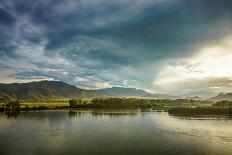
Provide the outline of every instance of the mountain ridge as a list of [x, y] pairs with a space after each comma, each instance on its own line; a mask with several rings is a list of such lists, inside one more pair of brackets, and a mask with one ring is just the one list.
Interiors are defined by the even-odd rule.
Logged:
[[152, 94], [145, 91], [145, 90], [133, 88], [116, 87], [100, 89], [92, 90], [82, 89], [72, 85], [66, 83], [61, 81], [37, 81], [39, 82], [19, 83], [1, 84], [0, 87], [0, 100], [49, 100], [56, 99], [75, 98], [79, 97], [84, 98], [89, 97], [87, 98], [100, 97], [142, 97], [152, 95]]
[[[167, 94], [156, 94], [150, 93], [142, 89], [133, 88], [117, 87], [98, 89], [82, 89], [64, 82], [60, 81], [37, 81], [39, 82], [19, 83], [9, 83], [11, 84], [0, 83], [0, 101], [7, 100], [55, 100], [73, 98], [84, 98], [107, 97], [139, 97], [144, 98], [167, 99], [181, 99], [179, 98], [187, 99], [202, 100], [202, 98], [198, 96], [188, 97], [178, 96], [174, 96]], [[207, 100], [215, 102], [225, 100], [232, 101], [232, 93], [221, 93]]]

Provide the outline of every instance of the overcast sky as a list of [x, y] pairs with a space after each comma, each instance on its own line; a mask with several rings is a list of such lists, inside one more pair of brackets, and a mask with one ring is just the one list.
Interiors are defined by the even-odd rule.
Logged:
[[117, 86], [141, 88], [156, 93], [182, 94], [191, 93], [211, 93], [232, 91], [232, 0], [227, 0], [0, 0], [0, 83], [25, 82], [44, 80], [59, 80], [83, 88], [93, 89]]

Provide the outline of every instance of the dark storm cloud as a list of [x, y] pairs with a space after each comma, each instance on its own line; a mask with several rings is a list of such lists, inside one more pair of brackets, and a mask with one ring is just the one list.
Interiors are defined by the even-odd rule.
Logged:
[[[67, 11], [65, 7], [71, 2], [67, 1], [56, 1], [56, 3], [51, 2], [46, 4], [37, 4], [37, 8], [34, 9], [31, 14], [32, 20], [37, 24], [45, 27], [45, 34], [48, 39], [47, 49], [56, 49], [71, 43], [76, 42], [76, 37], [81, 35], [104, 40], [109, 38], [114, 40], [120, 47], [127, 49], [120, 52], [130, 52], [134, 59], [138, 61], [141, 59], [141, 52], [144, 60], [150, 60], [159, 59], [172, 56], [182, 56], [190, 54], [201, 44], [216, 40], [222, 37], [230, 31], [231, 19], [232, 2], [227, 0], [222, 1], [216, 0], [191, 0], [186, 1], [169, 1], [165, 3], [150, 5], [143, 7], [137, 7], [136, 10], [128, 9], [132, 2], [130, 3], [114, 3], [106, 1], [104, 5], [97, 3], [94, 5], [86, 2], [86, 6], [80, 1], [74, 1], [72, 5], [76, 7], [70, 11]], [[102, 60], [106, 60], [104, 56]], [[117, 20], [111, 20], [115, 18]]]
[[1, 18], [0, 22], [2, 26], [2, 24], [5, 25], [10, 25], [14, 23], [15, 23], [15, 19], [14, 18], [10, 13], [3, 9], [0, 9], [0, 20]]
[[[145, 50], [143, 54], [146, 58], [154, 59], [155, 57], [160, 58], [165, 57], [170, 55], [175, 56], [175, 54], [182, 55], [188, 48], [205, 41], [225, 35], [228, 31], [224, 28], [218, 28], [222, 23], [231, 24], [231, 18], [232, 2], [228, 0], [218, 1], [220, 0], [193, 0], [183, 1], [171, 0], [164, 3], [152, 4], [142, 7], [129, 8], [133, 5], [133, 1], [117, 3], [110, 1], [64, 1], [60, 0], [52, 1], [39, 1], [25, 0], [27, 1], [18, 0], [16, 1], [2, 1], [2, 7], [6, 2], [6, 8], [15, 13], [24, 16], [29, 16], [32, 23], [39, 27], [46, 37], [48, 43], [46, 48], [51, 49], [58, 49], [63, 46], [76, 42], [75, 37], [81, 35], [101, 39], [111, 38], [121, 46], [128, 48], [141, 55], [141, 50]], [[14, 18], [5, 12], [2, 16], [1, 21], [6, 22], [10, 24], [14, 24]], [[39, 39], [35, 37], [30, 37], [25, 34], [26, 40], [35, 41]]]
[[3, 56], [5, 53], [5, 51], [10, 52], [7, 54], [11, 54], [14, 49], [12, 45], [11, 45], [12, 33], [10, 32], [14, 31], [13, 26], [14, 25], [16, 21], [14, 17], [7, 11], [3, 9], [0, 8], [0, 37], [1, 35], [0, 40], [0, 56]]
[[[141, 82], [144, 80], [144, 86], [150, 85], [152, 78], [147, 76], [152, 76], [149, 69], [145, 71], [146, 65], [158, 61], [176, 57], [182, 57], [190, 55], [203, 45], [216, 42], [232, 31], [232, 0], [147, 0], [143, 1], [139, 0], [119, 0], [117, 1], [105, 0], [15, 0], [0, 0], [0, 47], [1, 65], [10, 66], [8, 59], [12, 58], [16, 62], [12, 62], [16, 65], [23, 61], [28, 65], [33, 65], [33, 71], [29, 70], [19, 70], [13, 76], [20, 78], [34, 76], [46, 76], [66, 81], [74, 84], [76, 76], [84, 76], [82, 77], [94, 76], [100, 80], [115, 83], [119, 81], [134, 79]], [[65, 76], [58, 73], [49, 73], [43, 70], [43, 68], [50, 68], [55, 69], [59, 72], [67, 71], [69, 74]], [[128, 66], [132, 68], [128, 73]], [[157, 68], [160, 66], [155, 66], [152, 68]], [[121, 70], [126, 70], [123, 74]]]
[[196, 0], [192, 1], [184, 1], [181, 3], [174, 4], [171, 6], [162, 5], [148, 7], [144, 13], [143, 11], [134, 22], [130, 23], [123, 28], [119, 29], [122, 32], [119, 32], [121, 38], [127, 41], [126, 43], [127, 45], [136, 47], [141, 50], [139, 52], [143, 51], [142, 53], [146, 60], [148, 59], [153, 60], [158, 58], [178, 56], [185, 56], [192, 53], [200, 45], [209, 43], [210, 41], [214, 41], [223, 37], [229, 32], [231, 32], [231, 18], [232, 8], [231, 1], [202, 1], [204, 2]]

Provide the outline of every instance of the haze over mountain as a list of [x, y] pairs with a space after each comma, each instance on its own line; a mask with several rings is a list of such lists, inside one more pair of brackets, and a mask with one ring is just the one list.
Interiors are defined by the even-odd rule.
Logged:
[[187, 100], [204, 100], [202, 98], [198, 96], [193, 96], [195, 97], [186, 97]]
[[209, 99], [210, 100], [216, 102], [225, 100], [230, 101], [232, 101], [232, 93], [221, 93], [216, 96]]
[[6, 99], [7, 100], [43, 100], [62, 99], [75, 98], [79, 97], [83, 98], [90, 97], [88, 98], [97, 97], [142, 97], [163, 98], [173, 98], [172, 96], [168, 95], [151, 94], [141, 89], [130, 88], [116, 87], [108, 88], [104, 89], [92, 90], [81, 89], [77, 87], [68, 84], [60, 81], [41, 81], [37, 82], [23, 83], [1, 84], [0, 87], [0, 99], [2, 100]]
[[158, 98], [169, 99], [173, 99], [182, 98], [180, 96], [176, 96], [167, 94], [146, 94], [148, 95], [144, 95], [144, 97], [153, 98]]

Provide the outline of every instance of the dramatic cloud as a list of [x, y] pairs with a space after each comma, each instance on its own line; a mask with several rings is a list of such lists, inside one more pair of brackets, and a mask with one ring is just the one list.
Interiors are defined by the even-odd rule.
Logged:
[[232, 32], [232, 1], [228, 0], [115, 0], [21, 0], [1, 0], [0, 5], [0, 67], [1, 71], [0, 82], [25, 82], [43, 79], [64, 81], [83, 88], [102, 88], [114, 86], [136, 87], [159, 93], [175, 93], [180, 94], [201, 91], [215, 92], [224, 91], [230, 91], [232, 74], [230, 72], [232, 65], [229, 61], [231, 57], [230, 36]]
[[232, 87], [232, 69], [231, 71], [232, 63], [232, 37], [227, 37], [217, 44], [204, 47], [199, 51], [190, 57], [176, 60], [168, 64], [164, 65], [156, 76], [153, 84], [158, 87], [162, 90], [168, 91], [173, 93], [179, 91], [187, 93], [194, 91], [212, 91], [216, 92], [231, 91]]

